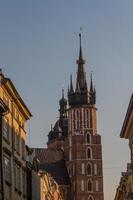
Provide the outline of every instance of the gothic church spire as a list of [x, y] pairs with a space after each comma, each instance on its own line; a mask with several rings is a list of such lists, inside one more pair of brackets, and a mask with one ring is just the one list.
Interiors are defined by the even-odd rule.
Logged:
[[83, 59], [82, 46], [82, 37], [80, 32], [79, 37], [80, 46], [79, 53], [79, 59], [77, 61], [78, 67], [77, 76], [76, 85], [80, 84], [79, 85], [80, 90], [83, 90], [85, 87], [86, 81], [86, 77], [84, 69], [85, 60]]

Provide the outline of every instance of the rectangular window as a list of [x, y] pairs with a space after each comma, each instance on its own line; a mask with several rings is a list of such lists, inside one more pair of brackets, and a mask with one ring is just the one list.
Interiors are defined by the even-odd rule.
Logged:
[[4, 156], [4, 170], [5, 180], [9, 183], [11, 183], [11, 162], [10, 157], [8, 157]]
[[81, 191], [84, 191], [84, 182], [85, 181], [81, 180]]
[[16, 149], [16, 132], [14, 126], [13, 128], [13, 147], [15, 151]]
[[83, 162], [81, 165], [82, 175], [86, 174], [85, 173], [85, 164]]
[[3, 121], [3, 135], [5, 139], [9, 140], [9, 122], [7, 118], [4, 118]]
[[21, 142], [22, 140], [22, 158], [25, 159], [25, 142], [22, 138]]
[[73, 146], [72, 145], [72, 138], [70, 134], [69, 139], [69, 147]]
[[19, 115], [18, 111], [16, 107], [14, 107], [14, 117], [18, 122], [19, 120]]
[[3, 96], [3, 100], [7, 107], [8, 106], [9, 108], [9, 99], [6, 93], [4, 91]]
[[16, 131], [16, 149], [17, 153], [20, 153], [20, 135], [18, 131]]
[[70, 147], [69, 152], [69, 161], [73, 160], [72, 159], [72, 149]]
[[98, 180], [96, 180], [96, 191], [98, 192], [99, 191], [99, 187]]
[[19, 191], [21, 191], [21, 169], [18, 163], [15, 162], [14, 170], [14, 174], [15, 188]]

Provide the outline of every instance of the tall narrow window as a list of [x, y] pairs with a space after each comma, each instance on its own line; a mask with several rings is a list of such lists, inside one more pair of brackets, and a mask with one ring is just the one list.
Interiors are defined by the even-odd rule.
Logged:
[[9, 99], [6, 93], [3, 93], [3, 100], [6, 105], [9, 106]]
[[89, 145], [91, 142], [91, 137], [90, 133], [87, 133], [86, 137], [86, 141]]
[[92, 190], [92, 181], [90, 180], [88, 180], [87, 185], [87, 189], [90, 193]]
[[98, 193], [99, 189], [99, 184], [97, 179], [96, 181], [96, 190]]
[[86, 168], [87, 174], [88, 175], [92, 175], [92, 167], [90, 163], [88, 163]]
[[84, 180], [81, 180], [81, 191], [84, 191]]
[[82, 175], [86, 174], [85, 173], [85, 164], [83, 163], [82, 162], [81, 167]]
[[91, 148], [88, 148], [87, 151], [87, 158], [90, 158], [88, 159], [92, 158], [92, 153]]
[[3, 135], [5, 139], [9, 140], [9, 120], [6, 118], [4, 118], [3, 121]]
[[76, 112], [76, 128], [79, 129], [80, 127], [80, 111], [78, 109]]
[[20, 135], [18, 131], [16, 131], [16, 149], [17, 153], [20, 153]]
[[73, 160], [72, 159], [72, 149], [70, 147], [69, 152], [69, 161]]
[[86, 112], [86, 118], [87, 124], [87, 128], [90, 128], [90, 111], [88, 109]]
[[86, 129], [86, 113], [84, 109], [83, 113], [84, 117], [84, 126]]
[[25, 142], [22, 138], [21, 143], [22, 141], [21, 145], [22, 143], [22, 158], [25, 159]]
[[97, 164], [95, 162], [94, 167], [94, 175], [97, 175]]
[[5, 180], [9, 183], [11, 183], [11, 162], [9, 157], [4, 156], [4, 170]]

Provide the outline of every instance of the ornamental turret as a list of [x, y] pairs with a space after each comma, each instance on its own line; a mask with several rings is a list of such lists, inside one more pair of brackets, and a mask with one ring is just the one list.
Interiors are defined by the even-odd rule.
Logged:
[[[76, 81], [76, 86], [75, 90], [73, 89], [72, 76], [71, 74], [70, 81], [70, 86], [68, 92], [68, 98], [69, 106], [71, 107], [85, 105], [91, 104], [89, 105], [94, 105], [96, 101], [95, 89], [93, 87], [93, 91], [88, 90], [88, 87], [86, 77], [86, 73], [84, 68], [85, 60], [83, 58], [82, 47], [81, 32], [79, 35], [80, 48], [79, 51], [79, 59], [77, 61], [78, 67]], [[92, 83], [92, 86], [90, 88], [93, 86], [92, 82], [92, 78], [91, 81], [90, 86]]]

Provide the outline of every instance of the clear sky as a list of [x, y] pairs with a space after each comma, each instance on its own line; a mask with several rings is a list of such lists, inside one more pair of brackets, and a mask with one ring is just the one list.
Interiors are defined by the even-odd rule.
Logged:
[[80, 27], [83, 27], [83, 51], [86, 62], [86, 70], [88, 77], [88, 83], [90, 73], [93, 69], [93, 74], [97, 92], [98, 122], [98, 128], [99, 132], [102, 136], [103, 150], [104, 174], [104, 178], [105, 200], [113, 200], [116, 188], [119, 182], [121, 171], [126, 171], [126, 164], [129, 160], [128, 141], [119, 138], [121, 128], [133, 88], [133, 8], [133, 0], [127, 0], [58, 0], [54, 1], [50, 0], [0, 0], [0, 63], [4, 73], [11, 78], [33, 115], [33, 117], [28, 125], [27, 142], [30, 146], [41, 147], [46, 146], [47, 136], [50, 129], [50, 124], [54, 122], [58, 116], [58, 102], [61, 95], [61, 90], [63, 86], [66, 94], [69, 81], [70, 72], [75, 78], [77, 67], [75, 62], [78, 57], [79, 45], [79, 40], [78, 35]]

